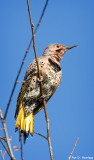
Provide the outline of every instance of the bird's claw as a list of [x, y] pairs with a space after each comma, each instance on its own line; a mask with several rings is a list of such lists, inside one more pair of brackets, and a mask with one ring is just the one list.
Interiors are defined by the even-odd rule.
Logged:
[[41, 75], [41, 79], [38, 78], [38, 80], [37, 78], [38, 82], [42, 82], [43, 81], [43, 77]]

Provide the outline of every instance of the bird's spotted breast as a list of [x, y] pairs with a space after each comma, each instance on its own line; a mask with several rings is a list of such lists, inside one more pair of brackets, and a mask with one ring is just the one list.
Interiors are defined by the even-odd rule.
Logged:
[[56, 68], [58, 67], [52, 67], [56, 64], [53, 64], [53, 65], [49, 63], [49, 66], [44, 70], [43, 71], [43, 79], [44, 93], [46, 96], [46, 100], [50, 99], [60, 84], [61, 83], [62, 75], [62, 71], [58, 69]]
[[[41, 103], [42, 105], [42, 99], [39, 97], [41, 97], [40, 86], [40, 82], [38, 81], [38, 77], [37, 68], [35, 67], [35, 63], [36, 63], [34, 60], [32, 64], [30, 64], [25, 77], [25, 80], [30, 80], [30, 83], [27, 89], [24, 94], [22, 103], [24, 107], [26, 114], [27, 115], [38, 108], [38, 105], [39, 107]], [[39, 64], [39, 67], [42, 75], [43, 81], [43, 90], [46, 102], [47, 101], [48, 101], [52, 96], [60, 84], [62, 76], [62, 72], [60, 66], [59, 66], [54, 63], [49, 62], [49, 60], [44, 58], [43, 60], [43, 58], [39, 58], [38, 60]]]

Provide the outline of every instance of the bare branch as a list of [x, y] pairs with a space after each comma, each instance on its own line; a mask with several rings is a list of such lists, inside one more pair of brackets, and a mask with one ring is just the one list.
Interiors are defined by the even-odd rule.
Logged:
[[[0, 139], [2, 139], [6, 142], [7, 141], [6, 138], [5, 138], [1, 136], [0, 135]], [[8, 140], [11, 141], [11, 138]]]
[[70, 155], [68, 160], [70, 160], [76, 147], [77, 143], [79, 138], [77, 138], [73, 149]]
[[22, 138], [21, 139], [21, 160], [24, 160], [23, 155], [23, 149]]
[[34, 131], [34, 133], [46, 139], [47, 141], [48, 139], [48, 138], [39, 133]]
[[[43, 99], [43, 104], [44, 108], [45, 116], [47, 127], [47, 136], [49, 147], [49, 149], [51, 160], [55, 159], [53, 157], [51, 142], [50, 135], [49, 121], [47, 112], [45, 99]], [[36, 50], [35, 44], [34, 31], [34, 23], [33, 25], [30, 11], [29, 0], [27, 0], [28, 8], [29, 15], [32, 32], [33, 40], [33, 46], [36, 60], [38, 72], [39, 80], [41, 80], [41, 75], [40, 73], [38, 61]], [[41, 94], [43, 97], [43, 85], [42, 81], [40, 81], [40, 84]]]
[[0, 140], [0, 141], [6, 151], [10, 157], [11, 158], [13, 159], [11, 160], [14, 160], [11, 156], [10, 152], [8, 150], [1, 139]]
[[5, 149], [5, 153], [4, 151], [3, 157], [5, 157], [6, 152], [7, 153]]
[[1, 156], [3, 160], [4, 160], [4, 156], [2, 152], [2, 150], [0, 150]]
[[0, 135], [0, 139], [4, 140], [6, 143], [6, 138], [5, 138], [1, 136]]
[[6, 129], [5, 119], [4, 121], [3, 116], [1, 110], [0, 111], [0, 116], [1, 120], [4, 130], [5, 137], [8, 149], [7, 149], [1, 139], [0, 140], [0, 141], [7, 152], [11, 158], [13, 160], [15, 160], [12, 150], [10, 142], [8, 135], [7, 128]]
[[[18, 71], [18, 73], [15, 80], [11, 93], [9, 99], [5, 112], [4, 117], [4, 119], [6, 119], [9, 107], [14, 93], [17, 83], [19, 77], [21, 72], [26, 58], [32, 43], [33, 37], [32, 37], [28, 46], [25, 53], [23, 58], [22, 61], [22, 62]], [[36, 33], [39, 26], [41, 22], [45, 12], [46, 8], [48, 4], [48, 0], [46, 0], [46, 2], [43, 9], [40, 17], [34, 32]]]

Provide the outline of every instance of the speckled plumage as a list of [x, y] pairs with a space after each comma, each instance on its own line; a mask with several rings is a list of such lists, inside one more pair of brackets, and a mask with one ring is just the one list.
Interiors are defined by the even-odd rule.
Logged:
[[[23, 82], [22, 87], [17, 100], [16, 112], [15, 113], [15, 118], [17, 118], [16, 124], [15, 127], [17, 130], [19, 127], [20, 131], [24, 134], [24, 137], [27, 137], [29, 132], [33, 135], [33, 115], [34, 115], [40, 111], [40, 110], [43, 106], [43, 100], [41, 96], [40, 83], [38, 79], [38, 74], [37, 69], [36, 60], [33, 60], [27, 69], [24, 79], [24, 84]], [[42, 56], [38, 58], [39, 67], [42, 78], [43, 86], [43, 91], [46, 103], [50, 98], [51, 98], [60, 84], [61, 82], [62, 76], [62, 72], [60, 64], [60, 62], [65, 52], [70, 49], [74, 47], [76, 46], [74, 46], [66, 47], [66, 46], [58, 44], [52, 44], [45, 48]], [[19, 116], [18, 114], [19, 111]]]
[[[42, 106], [42, 100], [40, 90], [40, 82], [38, 80], [37, 68], [36, 64], [36, 60], [34, 60], [29, 66], [26, 73], [24, 80], [25, 82], [23, 83], [21, 91], [18, 98], [17, 104], [19, 107], [19, 102], [21, 99], [22, 103], [23, 108], [24, 107], [26, 114], [26, 116], [32, 112], [32, 111], [36, 111], [36, 109], [40, 107], [41, 104]], [[45, 100], [48, 101], [54, 93], [59, 85], [60, 85], [61, 80], [62, 76], [61, 66], [56, 66], [53, 62], [52, 64], [49, 56], [48, 58], [44, 56], [45, 57], [42, 57], [38, 58], [39, 66], [41, 73], [41, 74], [43, 78], [43, 89], [45, 97]], [[24, 94], [23, 92], [22, 94], [24, 86], [26, 88]]]

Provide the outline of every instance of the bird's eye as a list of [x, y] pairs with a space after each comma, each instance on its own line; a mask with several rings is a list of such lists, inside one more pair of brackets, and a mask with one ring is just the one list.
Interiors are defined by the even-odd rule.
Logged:
[[57, 45], [57, 48], [59, 48], [59, 45]]

